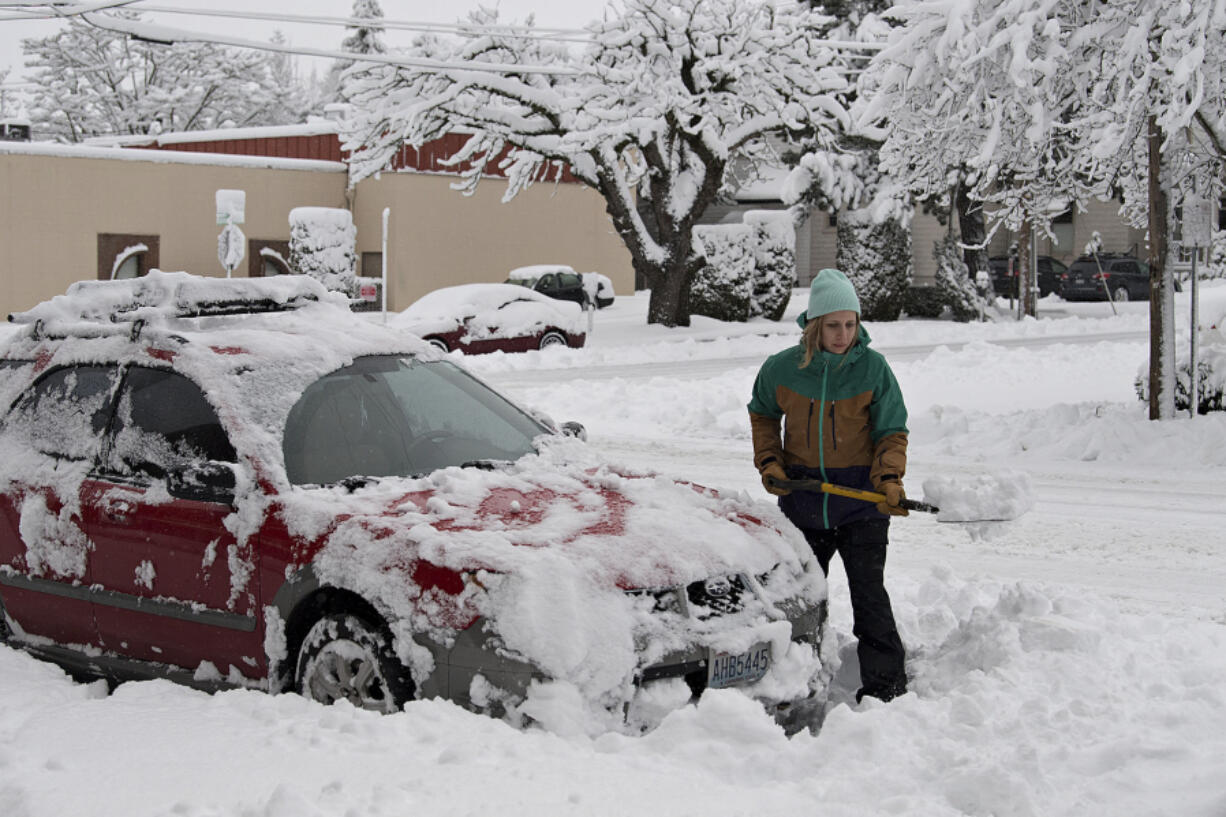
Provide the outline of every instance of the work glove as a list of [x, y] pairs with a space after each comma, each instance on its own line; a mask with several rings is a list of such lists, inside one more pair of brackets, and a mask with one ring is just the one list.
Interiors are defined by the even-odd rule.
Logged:
[[761, 469], [762, 483], [767, 492], [777, 496], [783, 496], [791, 493], [790, 489], [776, 487], [770, 484], [770, 480], [787, 480], [788, 477], [782, 465], [777, 461], [772, 461]]
[[880, 513], [892, 516], [908, 516], [910, 512], [899, 504], [906, 498], [901, 481], [895, 479], [881, 482], [877, 490], [885, 496], [885, 501], [876, 504], [876, 508]]

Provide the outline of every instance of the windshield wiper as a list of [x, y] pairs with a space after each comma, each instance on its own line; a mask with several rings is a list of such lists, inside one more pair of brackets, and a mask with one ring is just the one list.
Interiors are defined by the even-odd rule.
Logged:
[[461, 468], [475, 468], [483, 470], [495, 470], [501, 466], [507, 464], [508, 460], [486, 459], [478, 459], [462, 462], [460, 465]]
[[378, 477], [355, 475], [341, 479], [336, 483], [346, 489], [350, 494], [356, 490], [379, 482]]

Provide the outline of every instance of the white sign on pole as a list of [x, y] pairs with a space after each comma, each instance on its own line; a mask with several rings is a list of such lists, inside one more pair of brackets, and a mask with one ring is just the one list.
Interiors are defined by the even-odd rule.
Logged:
[[216, 225], [236, 224], [243, 224], [245, 219], [245, 191], [241, 190], [218, 189], [215, 194], [216, 208]]
[[1196, 192], [1185, 193], [1183, 201], [1181, 226], [1182, 232], [1182, 246], [1186, 248], [1195, 247], [1208, 247], [1212, 245], [1214, 205], [1213, 200]]

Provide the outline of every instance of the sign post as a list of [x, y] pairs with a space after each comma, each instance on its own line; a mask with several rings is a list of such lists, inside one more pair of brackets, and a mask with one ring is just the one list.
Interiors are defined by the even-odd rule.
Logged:
[[237, 225], [244, 223], [245, 217], [245, 191], [220, 189], [215, 194], [217, 224], [223, 227], [218, 239], [218, 257], [221, 264], [226, 271], [226, 277], [230, 278], [234, 269], [241, 263], [245, 255], [245, 236]]
[[1198, 411], [1199, 394], [1197, 350], [1198, 322], [1198, 299], [1197, 262], [1200, 248], [1212, 246], [1213, 201], [1198, 193], [1195, 188], [1184, 194], [1182, 229], [1183, 246], [1191, 245], [1190, 304], [1189, 410], [1191, 417], [1196, 418]]

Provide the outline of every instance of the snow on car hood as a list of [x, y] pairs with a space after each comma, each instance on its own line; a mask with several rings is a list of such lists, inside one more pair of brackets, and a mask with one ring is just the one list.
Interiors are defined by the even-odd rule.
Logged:
[[573, 302], [559, 301], [514, 284], [471, 284], [444, 288], [428, 293], [391, 320], [391, 325], [422, 336], [453, 331], [466, 322], [469, 340], [535, 335], [549, 326], [579, 335], [587, 330], [581, 307]]
[[[386, 606], [393, 619], [418, 621], [432, 613], [431, 591], [407, 599], [404, 591], [415, 557], [459, 572], [480, 569], [481, 586], [466, 586], [460, 599], [472, 618], [483, 617], [509, 653], [538, 665], [549, 677], [577, 685], [589, 701], [619, 696], [631, 682], [642, 652], [655, 659], [698, 638], [714, 647], [745, 650], [755, 641], [772, 640], [780, 657], [789, 652], [790, 624], [768, 614], [746, 615], [735, 629], [714, 621], [704, 628], [692, 620], [652, 615], [651, 601], [626, 590], [664, 588], [731, 573], [768, 577], [762, 591], [769, 600], [803, 599], [814, 605], [825, 596], [825, 582], [802, 537], [771, 504], [598, 463], [582, 442], [561, 439], [542, 446], [542, 452], [497, 471], [449, 468], [420, 479], [395, 479], [347, 495], [343, 489], [298, 489], [295, 494], [316, 509], [287, 507], [286, 521], [297, 520], [296, 536], [321, 534], [308, 526], [334, 519], [342, 504], [353, 514], [356, 502], [365, 509], [327, 533], [327, 542], [314, 561], [322, 581], [353, 590]], [[437, 598], [439, 618], [432, 623], [433, 638], [446, 640], [447, 628], [464, 625], [446, 616], [453, 600]], [[422, 659], [402, 632], [398, 649], [410, 665], [419, 666]]]

